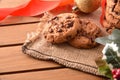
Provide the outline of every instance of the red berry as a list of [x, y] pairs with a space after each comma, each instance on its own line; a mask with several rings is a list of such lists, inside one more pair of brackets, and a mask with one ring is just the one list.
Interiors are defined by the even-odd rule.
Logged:
[[115, 74], [117, 71], [117, 69], [113, 69], [112, 72], [112, 74]]
[[120, 80], [120, 69], [113, 69], [112, 71], [113, 77], [114, 79], [119, 80]]
[[113, 78], [116, 78], [118, 76], [114, 75], [113, 74]]

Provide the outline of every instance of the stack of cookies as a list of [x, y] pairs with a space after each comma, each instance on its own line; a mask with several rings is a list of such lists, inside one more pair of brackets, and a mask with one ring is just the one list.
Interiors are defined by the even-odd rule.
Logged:
[[107, 32], [110, 33], [111, 33], [114, 28], [120, 29], [120, 0], [106, 0], [106, 4], [107, 2], [106, 7], [105, 14], [104, 18], [103, 25], [106, 29]]
[[89, 49], [87, 48], [92, 48], [98, 45], [95, 41], [96, 38], [101, 36], [102, 32], [100, 28], [94, 23], [89, 20], [85, 19], [80, 19], [79, 16], [73, 13], [63, 13], [58, 15], [57, 15], [53, 17], [47, 21], [45, 26], [44, 27], [43, 31], [43, 35], [46, 41], [49, 42], [53, 44], [60, 44], [66, 42], [73, 46], [73, 47], [80, 48]]

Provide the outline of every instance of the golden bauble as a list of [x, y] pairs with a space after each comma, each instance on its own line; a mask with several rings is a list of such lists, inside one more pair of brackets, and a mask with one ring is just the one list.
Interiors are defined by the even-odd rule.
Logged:
[[85, 13], [90, 13], [98, 9], [101, 3], [101, 0], [74, 0], [75, 3], [80, 10], [81, 11]]

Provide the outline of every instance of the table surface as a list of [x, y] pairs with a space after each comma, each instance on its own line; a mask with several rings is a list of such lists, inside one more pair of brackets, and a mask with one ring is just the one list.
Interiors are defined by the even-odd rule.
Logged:
[[[80, 71], [75, 70], [65, 67], [62, 66], [54, 62], [48, 61], [38, 60], [31, 57], [22, 53], [21, 48], [21, 47], [24, 42], [26, 38], [26, 34], [30, 32], [35, 31], [39, 22], [39, 18], [37, 17], [8, 17], [0, 23], [0, 80], [103, 80], [103, 78], [90, 74]], [[25, 1], [29, 1], [27, 0], [14, 0], [14, 3], [13, 0], [1, 0], [0, 3], [1, 4], [0, 7], [7, 7], [11, 5], [13, 5], [15, 6], [20, 4]]]

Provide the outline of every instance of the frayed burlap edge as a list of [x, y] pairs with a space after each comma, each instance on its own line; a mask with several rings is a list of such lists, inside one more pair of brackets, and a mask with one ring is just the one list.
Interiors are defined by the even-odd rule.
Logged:
[[101, 76], [99, 73], [97, 68], [89, 65], [75, 62], [63, 59], [58, 57], [47, 55], [45, 54], [32, 49], [27, 48], [27, 45], [26, 44], [22, 46], [22, 49], [23, 53], [27, 54], [35, 58], [45, 60], [52, 60], [67, 67], [68, 67], [79, 70], [89, 73], [96, 75]]

